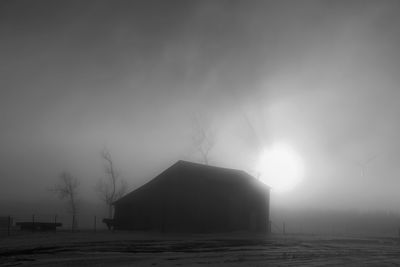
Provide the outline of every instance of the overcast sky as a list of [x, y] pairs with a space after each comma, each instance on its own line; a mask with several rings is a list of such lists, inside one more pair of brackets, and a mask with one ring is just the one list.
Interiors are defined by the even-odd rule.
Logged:
[[[304, 160], [306, 176], [293, 192], [273, 196], [272, 202], [309, 207], [380, 209], [400, 210], [400, 141], [398, 137], [400, 130], [400, 32], [400, 1], [85, 1], [6, 1], [0, 1], [0, 195], [3, 202], [37, 199], [48, 194], [46, 187], [55, 183], [59, 172], [67, 170], [82, 180], [82, 194], [93, 195], [94, 184], [104, 174], [100, 154], [104, 146], [109, 149], [120, 172], [133, 190], [179, 159], [200, 161], [191, 144], [194, 115], [203, 119], [205, 127], [215, 132], [215, 145], [210, 155], [211, 164], [251, 171], [255, 166], [260, 147], [279, 141], [289, 143]], [[361, 164], [373, 157], [362, 173]]]

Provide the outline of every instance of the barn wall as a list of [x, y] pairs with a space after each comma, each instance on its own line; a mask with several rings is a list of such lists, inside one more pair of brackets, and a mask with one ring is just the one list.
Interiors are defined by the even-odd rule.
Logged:
[[181, 200], [180, 196], [174, 195], [166, 197], [155, 197], [151, 196], [145, 197], [124, 205], [115, 205], [115, 219], [116, 229], [133, 230], [151, 230], [165, 232], [192, 232], [201, 233], [238, 231], [245, 230], [263, 232], [267, 231], [269, 219], [269, 194], [264, 191], [262, 195], [258, 192], [247, 192], [244, 194], [227, 197], [210, 195], [206, 197], [200, 197], [193, 194], [191, 197], [187, 196]]

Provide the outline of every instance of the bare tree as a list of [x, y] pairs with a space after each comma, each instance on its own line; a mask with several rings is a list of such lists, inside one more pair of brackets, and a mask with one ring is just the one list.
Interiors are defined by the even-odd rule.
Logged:
[[55, 185], [52, 191], [56, 193], [61, 200], [67, 200], [67, 207], [68, 211], [72, 214], [72, 231], [74, 231], [77, 227], [78, 202], [77, 196], [78, 194], [78, 188], [80, 184], [78, 179], [70, 174], [69, 172], [65, 171], [59, 175], [59, 183]]
[[105, 167], [106, 179], [100, 179], [95, 189], [98, 193], [101, 200], [104, 201], [108, 208], [108, 215], [111, 219], [113, 215], [113, 203], [120, 198], [126, 193], [128, 186], [126, 181], [120, 178], [118, 173], [115, 169], [113, 161], [110, 153], [107, 149], [103, 149], [101, 153], [102, 158], [105, 162]]
[[193, 132], [192, 141], [194, 146], [196, 150], [200, 155], [202, 159], [202, 160], [207, 166], [209, 163], [209, 154], [215, 144], [215, 137], [214, 133], [210, 130], [210, 128], [205, 125], [204, 121], [201, 121], [198, 116], [194, 116], [193, 121]]

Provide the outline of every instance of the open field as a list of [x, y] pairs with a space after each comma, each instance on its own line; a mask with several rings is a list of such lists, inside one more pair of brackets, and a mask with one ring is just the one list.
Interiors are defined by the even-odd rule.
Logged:
[[238, 233], [231, 235], [222, 234], [212, 235], [170, 235], [124, 232], [100, 232], [96, 233], [82, 232], [77, 233], [59, 232], [57, 233], [28, 233], [7, 237], [1, 237], [0, 242], [0, 266], [66, 266], [196, 266], [200, 265], [221, 266], [377, 266], [400, 266], [400, 244], [398, 239], [390, 238], [355, 238], [294, 235], [275, 235], [268, 237]]

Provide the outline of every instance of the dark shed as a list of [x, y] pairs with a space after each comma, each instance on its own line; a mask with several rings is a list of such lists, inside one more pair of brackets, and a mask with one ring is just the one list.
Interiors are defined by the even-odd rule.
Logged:
[[152, 230], [166, 232], [198, 232], [203, 233], [237, 231], [246, 230], [262, 232], [267, 232], [269, 220], [269, 194], [270, 188], [245, 172], [238, 170], [216, 167], [184, 161], [178, 161], [148, 183], [128, 194], [115, 202], [114, 227], [121, 230]]

